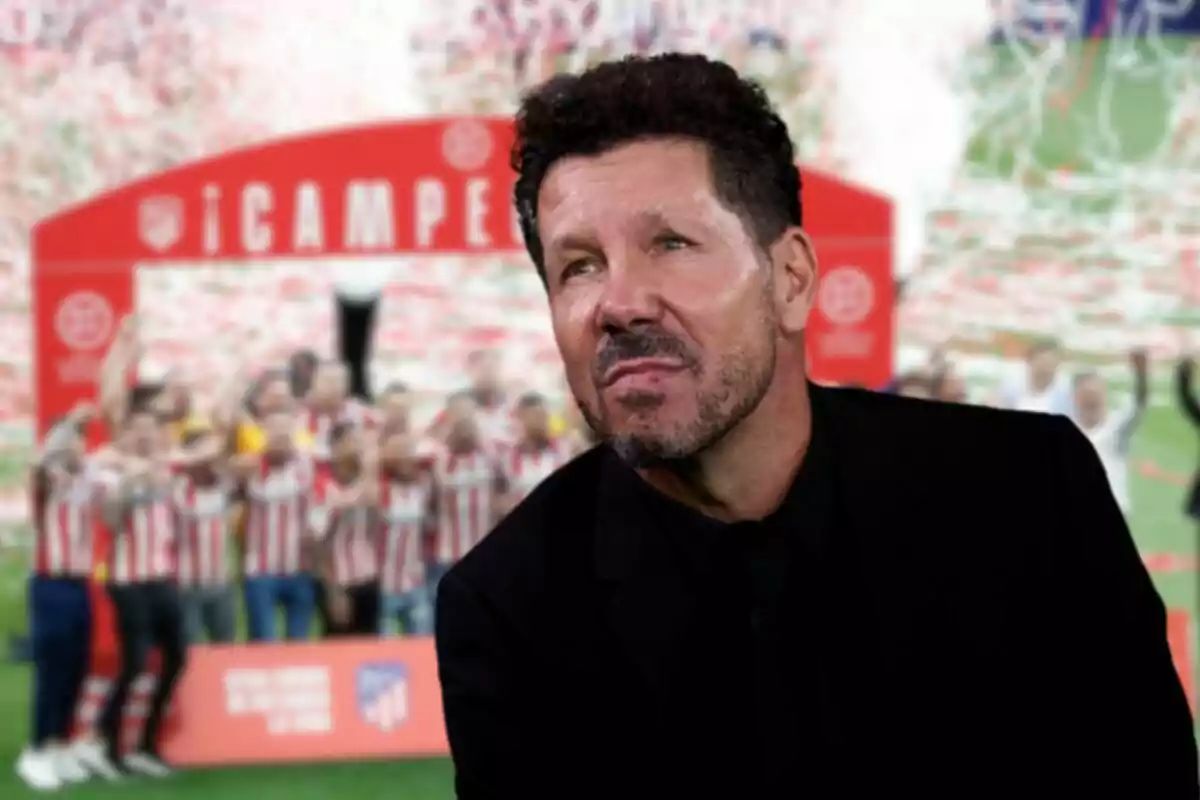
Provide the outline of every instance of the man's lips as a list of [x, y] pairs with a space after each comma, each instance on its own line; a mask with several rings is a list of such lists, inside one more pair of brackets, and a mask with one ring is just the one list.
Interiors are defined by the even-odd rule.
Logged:
[[684, 366], [679, 360], [671, 359], [639, 358], [620, 362], [608, 370], [602, 378], [603, 387], [610, 387], [623, 379], [635, 376], [647, 376], [664, 375], [684, 370]]

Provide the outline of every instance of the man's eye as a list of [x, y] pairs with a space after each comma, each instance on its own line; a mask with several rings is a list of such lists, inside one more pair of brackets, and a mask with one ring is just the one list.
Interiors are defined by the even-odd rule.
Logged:
[[593, 262], [589, 259], [579, 259], [569, 262], [564, 266], [560, 273], [560, 280], [565, 280], [582, 274], [586, 274], [593, 266]]
[[691, 246], [691, 242], [683, 237], [675, 234], [664, 234], [655, 238], [655, 245], [658, 249], [669, 252], [686, 249], [687, 247]]

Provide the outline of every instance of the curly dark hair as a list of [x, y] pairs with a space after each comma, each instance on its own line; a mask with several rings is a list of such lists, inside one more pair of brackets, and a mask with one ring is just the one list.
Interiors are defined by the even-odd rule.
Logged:
[[545, 282], [544, 254], [537, 227], [537, 196], [546, 174], [557, 161], [566, 157], [596, 155], [635, 141], [662, 137], [691, 139], [707, 145], [715, 195], [738, 216], [759, 245], [767, 248], [787, 227], [802, 224], [801, 179], [795, 163], [795, 150], [786, 126], [759, 85], [740, 77], [732, 67], [701, 55], [668, 54], [649, 57], [632, 56], [598, 65], [578, 75], [558, 75], [525, 95], [516, 116], [516, 136], [511, 155], [512, 168], [519, 174], [513, 193], [526, 248]]

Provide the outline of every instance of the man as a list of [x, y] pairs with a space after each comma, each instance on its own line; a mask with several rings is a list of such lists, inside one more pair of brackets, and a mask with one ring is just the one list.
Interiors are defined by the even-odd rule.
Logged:
[[379, 536], [380, 556], [380, 634], [387, 635], [432, 635], [432, 612], [426, 591], [426, 537], [433, 527], [430, 477], [420, 460], [417, 436], [405, 427], [385, 427], [380, 442]]
[[304, 404], [301, 427], [313, 441], [312, 450], [315, 457], [319, 462], [327, 462], [331, 456], [330, 433], [336, 425], [344, 423], [366, 428], [375, 428], [374, 412], [368, 406], [349, 396], [349, 371], [346, 365], [338, 361], [328, 360], [319, 364], [314, 375], [312, 386]]
[[363, 636], [375, 634], [379, 623], [379, 554], [376, 538], [377, 464], [373, 455], [365, 454], [361, 431], [354, 425], [344, 422], [336, 424], [330, 433], [331, 460], [317, 468], [309, 525], [313, 532], [316, 572], [319, 580], [317, 604], [325, 637]]
[[445, 573], [490, 532], [496, 520], [503, 483], [496, 454], [496, 443], [486, 438], [480, 429], [475, 402], [468, 393], [457, 393], [448, 399], [444, 413], [446, 436], [443, 446], [433, 457], [430, 469], [433, 486], [431, 501], [436, 515], [432, 550], [427, 576], [427, 586], [432, 602], [436, 602], [438, 584]]
[[1074, 410], [1072, 417], [1094, 446], [1106, 473], [1112, 493], [1123, 512], [1127, 515], [1132, 510], [1128, 479], [1128, 466], [1132, 437], [1147, 406], [1149, 394], [1148, 357], [1146, 350], [1137, 349], [1130, 354], [1133, 382], [1132, 397], [1119, 409], [1110, 409], [1108, 403], [1108, 389], [1103, 378], [1096, 372], [1085, 372], [1076, 376], [1074, 382]]
[[308, 396], [314, 381], [315, 374], [320, 363], [320, 359], [314, 351], [306, 349], [302, 349], [289, 356], [286, 374], [289, 384], [290, 391], [296, 400], [302, 400]]
[[444, 577], [439, 591], [436, 630], [441, 685], [459, 798], [874, 797], [911, 793], [926, 797], [1061, 796], [1197, 797], [1197, 763], [1191, 716], [1166, 642], [1164, 611], [1088, 441], [1069, 420], [810, 385], [805, 376], [805, 327], [816, 289], [815, 255], [803, 229], [795, 155], [787, 131], [760, 89], [703, 56], [669, 55], [601, 64], [580, 76], [560, 76], [526, 96], [517, 118], [515, 197], [527, 246], [547, 290], [552, 324], [573, 392], [591, 425], [606, 441], [555, 473]]
[[506, 513], [527, 497], [540, 483], [569, 460], [573, 454], [568, 442], [562, 436], [557, 439], [551, 436], [549, 415], [545, 399], [538, 393], [529, 393], [519, 398], [516, 408], [516, 419], [520, 433], [517, 441], [502, 448], [499, 464], [504, 488], [501, 512]]
[[503, 379], [503, 366], [501, 354], [498, 350], [476, 350], [469, 354], [467, 360], [467, 371], [470, 382], [470, 394], [476, 405], [477, 418], [482, 432], [487, 437], [494, 440], [503, 440], [511, 434], [513, 409], [510, 398], [505, 389]]
[[[247, 391], [244, 380], [235, 380], [218, 405], [218, 412], [214, 421], [217, 431], [226, 431], [233, 441], [232, 448], [237, 455], [259, 455], [265, 447], [266, 435], [260, 423], [262, 419], [277, 414], [288, 414], [294, 412], [297, 404], [292, 396], [286, 373], [278, 370], [270, 370], [256, 378]], [[311, 448], [312, 438], [307, 431], [297, 426], [295, 433], [296, 444], [302, 449]]]
[[[500, 352], [491, 350], [476, 350], [467, 355], [466, 370], [470, 387], [451, 396], [451, 402], [467, 400], [474, 404], [474, 417], [482, 435], [490, 441], [499, 442], [509, 440], [513, 430], [513, 409], [503, 385]], [[444, 440], [452, 423], [449, 404], [436, 416], [428, 431], [430, 437], [439, 440]]]
[[49, 432], [32, 475], [32, 520], [35, 537], [33, 567], [28, 586], [30, 627], [33, 649], [32, 725], [29, 745], [17, 760], [16, 772], [26, 785], [37, 791], [52, 791], [66, 784], [84, 780], [89, 776], [67, 745], [75, 718], [76, 708], [88, 669], [91, 614], [87, 582], [93, 563], [93, 517], [96, 482], [84, 458], [83, 431], [93, 412], [89, 405], [76, 409]]
[[274, 641], [277, 637], [277, 615], [283, 611], [285, 636], [289, 641], [309, 638], [315, 611], [314, 582], [305, 570], [305, 553], [312, 547], [308, 521], [311, 507], [315, 466], [311, 457], [296, 444], [295, 417], [292, 412], [276, 412], [261, 419], [265, 440], [262, 452], [238, 457], [237, 466], [240, 495], [245, 499], [243, 587], [248, 637], [251, 641]]
[[[175, 581], [175, 539], [171, 510], [171, 472], [161, 422], [147, 409], [134, 406], [126, 418], [120, 442], [126, 449], [114, 482], [102, 488], [103, 518], [113, 537], [109, 562], [107, 590], [115, 615], [120, 648], [120, 669], [100, 712], [97, 728], [103, 743], [80, 753], [85, 765], [110, 780], [127, 771], [161, 778], [171, 773], [158, 754], [158, 738], [162, 719], [186, 660], [186, 644], [180, 600]], [[121, 758], [122, 721], [132, 684], [145, 670], [150, 650], [157, 648], [161, 655], [157, 680], [139, 742], [133, 752]]]
[[1048, 339], [1036, 341], [1030, 345], [1026, 357], [1026, 371], [1003, 388], [1002, 403], [1004, 407], [1017, 410], [1069, 415], [1072, 407], [1072, 391], [1071, 380], [1061, 369], [1061, 352], [1057, 342]]
[[182, 446], [195, 457], [176, 471], [172, 488], [177, 546], [177, 577], [184, 616], [184, 629], [189, 644], [205, 640], [219, 644], [232, 643], [236, 633], [236, 601], [230, 568], [233, 533], [234, 483], [217, 436], [210, 428], [195, 428], [183, 433]]
[[[1193, 388], [1193, 381], [1196, 370], [1195, 356], [1184, 354], [1177, 363], [1175, 373], [1175, 393], [1181, 411], [1194, 428], [1200, 431], [1200, 399]], [[1200, 469], [1198, 469], [1189, 492], [1186, 509], [1193, 518], [1200, 522]]]
[[413, 401], [412, 392], [406, 384], [399, 382], [394, 382], [387, 385], [379, 396], [378, 403], [379, 424], [381, 429], [386, 428], [393, 431], [408, 430], [411, 425], [411, 417]]

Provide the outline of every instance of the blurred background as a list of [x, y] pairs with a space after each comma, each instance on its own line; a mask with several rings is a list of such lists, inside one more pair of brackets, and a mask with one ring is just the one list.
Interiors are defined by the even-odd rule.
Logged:
[[[323, 128], [436, 114], [511, 113], [521, 90], [553, 74], [626, 52], [703, 50], [762, 80], [792, 129], [802, 162], [885, 194], [895, 201], [894, 267], [904, 289], [896, 308], [897, 376], [948, 365], [972, 402], [998, 402], [1007, 383], [1024, 378], [1029, 346], [1050, 339], [1058, 344], [1066, 370], [1095, 369], [1118, 403], [1130, 390], [1129, 353], [1149, 351], [1151, 404], [1135, 435], [1131, 461], [1131, 526], [1169, 606], [1193, 609], [1196, 595], [1196, 524], [1183, 513], [1184, 495], [1196, 462], [1196, 434], [1177, 406], [1175, 366], [1191, 354], [1200, 317], [1200, 5], [1190, 0], [439, 0], [435, 8], [400, 0], [0, 0], [0, 637], [25, 631], [24, 576], [27, 566], [25, 472], [34, 445], [28, 244], [32, 225], [63, 208], [142, 176], [247, 145]], [[464, 358], [487, 329], [489, 345], [509, 350], [509, 381], [562, 398], [540, 284], [523, 258], [414, 258], [383, 263], [384, 290], [371, 369], [379, 379], [400, 378], [431, 397], [459, 386]], [[139, 270], [136, 291], [153, 368], [182, 367], [204, 378], [235, 370], [247, 352], [264, 361], [304, 346], [331, 351], [331, 298], [342, 265], [243, 263]], [[434, 761], [296, 768], [202, 773], [123, 791], [148, 797], [325, 798], [342, 789], [364, 797], [449, 798], [449, 766]], [[0, 756], [16, 756], [24, 741], [28, 690], [23, 666], [0, 666]], [[70, 790], [82, 797], [105, 797], [114, 790], [92, 785]], [[22, 791], [10, 777], [0, 775], [0, 796]], [[509, 298], [502, 316], [490, 310], [499, 294]], [[197, 326], [222, 331], [218, 342], [197, 333]]]

